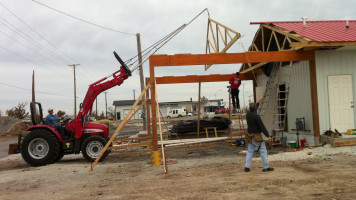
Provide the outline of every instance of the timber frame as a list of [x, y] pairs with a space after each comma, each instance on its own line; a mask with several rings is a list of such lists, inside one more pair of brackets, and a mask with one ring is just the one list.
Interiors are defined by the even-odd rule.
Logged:
[[[146, 80], [146, 84], [150, 84], [152, 117], [152, 122], [148, 122], [147, 125], [148, 135], [151, 135], [151, 123], [152, 123], [152, 150], [154, 155], [158, 151], [157, 122], [157, 115], [156, 84], [188, 83], [199, 82], [228, 81], [234, 74], [222, 75], [189, 76], [173, 77], [155, 77], [155, 67], [172, 66], [197, 65], [226, 64], [244, 63], [273, 62], [302, 61], [303, 60], [315, 61], [315, 52], [311, 50], [309, 51], [300, 51], [290, 50], [292, 51], [256, 52], [230, 53], [208, 54], [189, 54], [167, 55], [151, 55], [149, 59], [150, 65], [150, 78]], [[252, 74], [244, 73], [246, 74], [240, 74], [241, 80], [253, 80]], [[146, 98], [150, 97], [148, 91], [146, 93]], [[150, 107], [147, 101], [147, 109]], [[150, 113], [149, 109], [146, 113]], [[149, 121], [150, 117], [147, 117]]]
[[[210, 18], [208, 20], [207, 34], [206, 49], [206, 54], [215, 53], [226, 53], [229, 48], [241, 37], [240, 33], [222, 24]], [[211, 64], [207, 65], [205, 65], [205, 70], [207, 70], [210, 68]], [[215, 24], [215, 32], [214, 34], [213, 24]], [[222, 41], [224, 48], [220, 47]], [[211, 37], [212, 39], [209, 38]]]

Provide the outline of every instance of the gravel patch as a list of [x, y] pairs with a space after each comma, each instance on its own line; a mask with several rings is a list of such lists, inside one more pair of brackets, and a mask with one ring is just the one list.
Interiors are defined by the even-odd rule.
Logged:
[[269, 155], [268, 158], [269, 161], [290, 161], [306, 159], [331, 159], [332, 156], [337, 155], [342, 155], [351, 156], [356, 155], [356, 146], [333, 147], [331, 145], [328, 144], [321, 147], [310, 148], [299, 151], [293, 152], [285, 152], [272, 155]]

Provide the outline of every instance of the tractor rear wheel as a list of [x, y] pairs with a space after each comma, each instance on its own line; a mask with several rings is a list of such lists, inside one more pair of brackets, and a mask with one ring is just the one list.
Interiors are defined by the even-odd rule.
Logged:
[[41, 166], [49, 164], [56, 162], [60, 152], [60, 145], [57, 137], [48, 130], [42, 129], [33, 130], [33, 131], [26, 135], [23, 141], [21, 149], [21, 154], [23, 158], [26, 162], [32, 166]]
[[[82, 151], [83, 157], [87, 160], [91, 162], [94, 162], [99, 156], [101, 152], [105, 146], [107, 142], [103, 137], [97, 136], [89, 136], [84, 142], [82, 147]], [[109, 152], [107, 149], [101, 157], [99, 161], [102, 161], [108, 156]]]

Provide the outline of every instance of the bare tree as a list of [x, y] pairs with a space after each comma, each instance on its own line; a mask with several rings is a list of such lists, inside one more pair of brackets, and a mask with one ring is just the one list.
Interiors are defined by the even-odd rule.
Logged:
[[105, 119], [105, 116], [103, 110], [99, 117], [99, 119]]
[[30, 113], [26, 112], [25, 107], [27, 105], [27, 101], [26, 103], [19, 103], [18, 106], [14, 107], [11, 109], [6, 111], [6, 114], [9, 116], [14, 117], [19, 119], [23, 119], [29, 115], [29, 114]]
[[113, 106], [109, 106], [108, 109], [108, 118], [113, 118], [114, 119], [115, 114], [115, 110]]
[[2, 115], [2, 111], [0, 109], [0, 118]]

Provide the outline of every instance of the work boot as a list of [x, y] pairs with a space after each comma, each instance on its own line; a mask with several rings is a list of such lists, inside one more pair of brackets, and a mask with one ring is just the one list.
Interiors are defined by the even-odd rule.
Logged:
[[265, 172], [274, 171], [274, 168], [271, 168], [269, 167], [265, 169], [262, 169], [262, 172]]
[[246, 172], [250, 172], [250, 168], [246, 168], [245, 166], [244, 171]]

